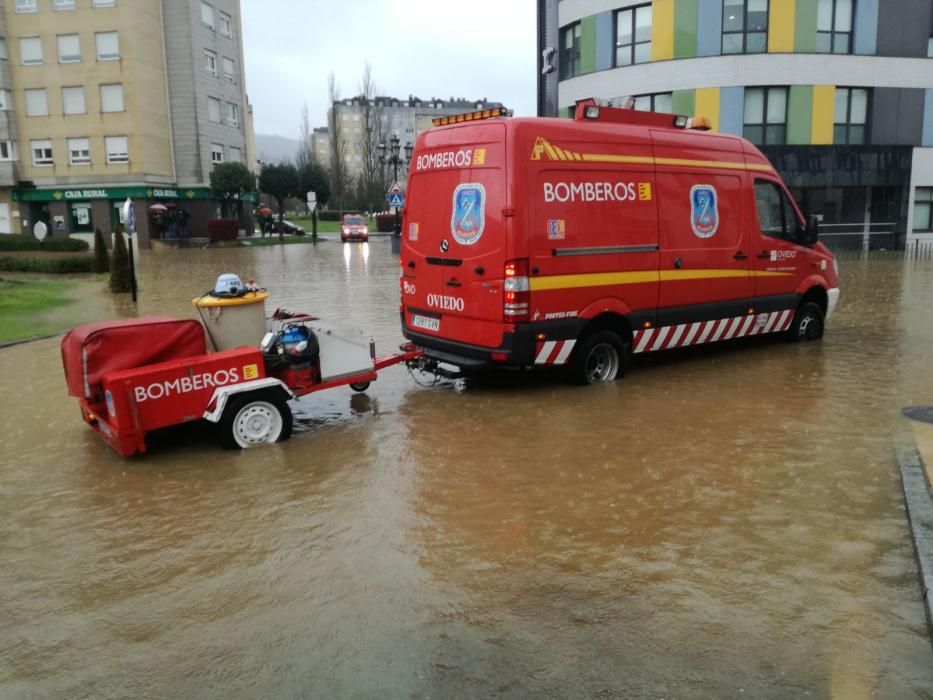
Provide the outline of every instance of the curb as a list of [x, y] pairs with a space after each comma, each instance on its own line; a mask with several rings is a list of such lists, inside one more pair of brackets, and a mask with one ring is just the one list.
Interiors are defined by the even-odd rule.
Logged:
[[32, 337], [8, 342], [4, 343], [0, 343], [0, 350], [19, 345], [46, 339], [57, 337], [64, 335], [67, 331], [64, 330], [59, 332], [46, 335]]
[[922, 458], [912, 438], [897, 447], [896, 454], [904, 495], [911, 534], [919, 569], [921, 589], [927, 620], [928, 631], [933, 644], [933, 501]]

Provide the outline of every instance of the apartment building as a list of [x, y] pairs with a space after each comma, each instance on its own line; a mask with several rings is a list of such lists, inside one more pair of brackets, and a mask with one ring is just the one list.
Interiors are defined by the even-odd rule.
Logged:
[[[6, 123], [0, 122], [0, 160], [7, 140], [10, 160], [0, 163], [0, 232], [28, 232], [39, 219], [45, 221], [54, 235], [90, 236], [97, 227], [109, 233], [120, 219], [120, 208], [128, 196], [136, 203], [140, 245], [147, 247], [151, 238], [205, 235], [208, 220], [217, 216], [218, 205], [208, 186], [213, 165], [234, 159], [253, 165], [251, 111], [246, 97], [238, 0], [9, 0], [3, 4], [0, 44], [0, 98], [4, 103]], [[3, 203], [12, 210], [4, 227]]]
[[716, 130], [741, 135], [759, 145], [778, 170], [805, 211], [823, 217], [822, 240], [839, 247], [902, 247], [915, 239], [933, 236], [933, 1], [924, 0], [538, 0], [538, 111], [541, 116], [569, 116], [577, 100], [593, 97], [617, 101], [632, 97], [636, 108], [710, 117]]

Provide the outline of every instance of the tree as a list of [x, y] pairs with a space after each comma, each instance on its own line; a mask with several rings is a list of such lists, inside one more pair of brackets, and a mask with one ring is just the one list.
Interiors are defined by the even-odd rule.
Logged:
[[361, 133], [358, 145], [362, 160], [362, 171], [358, 191], [361, 207], [371, 211], [380, 209], [384, 198], [384, 191], [386, 187], [385, 169], [380, 159], [379, 145], [388, 142], [388, 127], [382, 104], [377, 101], [377, 87], [372, 77], [372, 66], [366, 62], [360, 84], [361, 118]]
[[267, 194], [275, 199], [278, 207], [279, 217], [279, 237], [283, 236], [283, 228], [281, 224], [284, 218], [284, 204], [286, 199], [290, 197], [305, 197], [302, 192], [297, 170], [293, 164], [279, 164], [277, 165], [264, 165], [259, 175], [259, 185], [261, 192]]
[[230, 203], [242, 200], [243, 196], [256, 190], [256, 179], [244, 163], [236, 162], [228, 162], [216, 164], [210, 174], [210, 185], [215, 195], [221, 201], [222, 211], [222, 216], [228, 217]]
[[99, 227], [95, 229], [94, 246], [94, 256], [93, 271], [96, 273], [105, 273], [109, 271], [111, 267], [111, 261], [101, 229]]
[[121, 227], [117, 224], [114, 234], [114, 239], [113, 254], [111, 258], [110, 277], [110, 290], [114, 293], [123, 293], [131, 291], [131, 285], [128, 253]]
[[308, 165], [314, 162], [312, 131], [310, 124], [309, 108], [306, 101], [301, 109], [299, 133], [299, 149], [296, 158], [296, 164], [299, 170]]
[[312, 191], [316, 193], [317, 204], [323, 207], [329, 201], [330, 195], [330, 186], [328, 180], [327, 174], [322, 167], [314, 163], [308, 163], [298, 168], [298, 174], [300, 185], [300, 190], [303, 197], [308, 191]]
[[330, 172], [331, 194], [336, 200], [338, 210], [342, 209], [343, 199], [348, 188], [348, 173], [345, 159], [346, 147], [339, 112], [340, 91], [333, 73], [328, 76], [328, 87], [329, 101], [331, 106], [328, 115], [328, 121], [331, 159]]

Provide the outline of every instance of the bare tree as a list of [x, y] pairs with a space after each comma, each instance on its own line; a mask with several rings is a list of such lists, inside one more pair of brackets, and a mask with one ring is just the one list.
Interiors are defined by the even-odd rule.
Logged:
[[372, 77], [372, 68], [370, 63], [366, 62], [360, 84], [361, 124], [361, 132], [358, 145], [362, 160], [362, 170], [358, 196], [361, 205], [372, 211], [380, 208], [385, 186], [384, 167], [380, 161], [379, 143], [386, 143], [388, 129], [382, 103], [376, 100], [378, 89]]
[[300, 137], [299, 148], [296, 160], [296, 164], [299, 169], [309, 165], [314, 162], [312, 135], [308, 105], [306, 101], [301, 109], [300, 118]]
[[331, 162], [330, 167], [331, 189], [331, 198], [336, 203], [338, 210], [342, 209], [344, 197], [347, 191], [349, 178], [345, 156], [347, 149], [341, 123], [339, 111], [340, 90], [333, 73], [330, 73], [328, 79], [328, 92], [330, 107], [328, 118]]

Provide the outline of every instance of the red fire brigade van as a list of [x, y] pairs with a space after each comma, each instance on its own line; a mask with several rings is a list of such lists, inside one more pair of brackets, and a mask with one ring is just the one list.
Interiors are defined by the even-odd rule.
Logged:
[[438, 119], [435, 127], [419, 136], [411, 164], [402, 234], [401, 309], [403, 332], [435, 362], [451, 364], [464, 373], [496, 365], [527, 367], [564, 365], [573, 380], [582, 383], [615, 380], [629, 355], [765, 334], [781, 334], [797, 340], [817, 340], [838, 298], [838, 274], [833, 256], [817, 239], [816, 219], [807, 224], [771, 164], [753, 145], [738, 137], [708, 133], [704, 120], [585, 104], [578, 105], [574, 119], [503, 118], [498, 109]]

